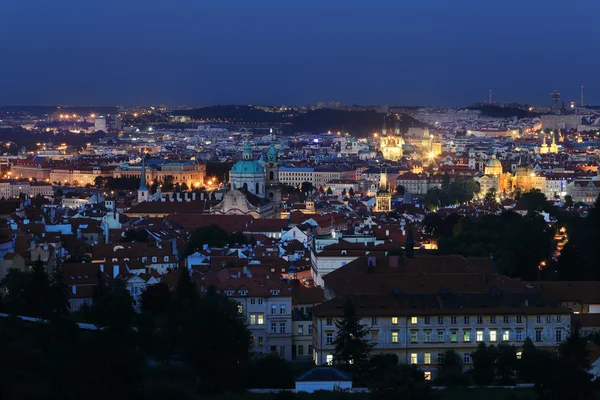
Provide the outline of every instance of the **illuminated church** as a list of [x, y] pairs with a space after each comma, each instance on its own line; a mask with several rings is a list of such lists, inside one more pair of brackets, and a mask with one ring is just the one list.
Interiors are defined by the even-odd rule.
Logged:
[[402, 158], [403, 154], [403, 149], [404, 141], [400, 134], [399, 129], [395, 129], [394, 134], [387, 134], [387, 130], [384, 128], [381, 135], [379, 145], [379, 149], [386, 160], [394, 161], [398, 161]]

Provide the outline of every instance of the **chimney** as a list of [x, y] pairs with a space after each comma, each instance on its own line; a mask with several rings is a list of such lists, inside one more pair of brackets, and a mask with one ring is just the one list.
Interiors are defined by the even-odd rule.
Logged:
[[108, 244], [109, 242], [109, 228], [107, 223], [106, 225], [105, 223], [104, 228], [105, 244]]
[[386, 236], [389, 236], [389, 230], [386, 230]]
[[241, 273], [242, 272], [238, 271], [237, 276], [239, 278], [241, 278]]
[[119, 272], [119, 266], [117, 265], [113, 265], [113, 279], [114, 279], [118, 276]]

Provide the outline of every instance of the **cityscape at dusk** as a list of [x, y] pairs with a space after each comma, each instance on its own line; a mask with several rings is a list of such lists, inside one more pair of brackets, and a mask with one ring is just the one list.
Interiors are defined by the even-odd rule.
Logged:
[[284, 2], [110, 1], [101, 2], [4, 0], [0, 6], [0, 164], [0, 399], [258, 399], [585, 400], [600, 399], [600, 85], [595, 20], [600, 3], [544, 1], [482, 3], [469, 0], [410, 2]]

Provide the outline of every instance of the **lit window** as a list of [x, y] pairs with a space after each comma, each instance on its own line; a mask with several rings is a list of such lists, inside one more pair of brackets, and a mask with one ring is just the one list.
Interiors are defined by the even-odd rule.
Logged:
[[326, 357], [326, 361], [328, 365], [332, 365], [333, 363], [333, 355], [329, 354]]
[[[482, 342], [483, 340], [483, 330], [477, 330], [476, 333], [476, 341], [478, 342]], [[467, 341], [466, 339], [465, 341]]]
[[299, 335], [303, 335], [304, 327], [303, 323], [302, 325], [301, 323], [299, 326], [298, 324], [298, 333]]
[[424, 364], [431, 364], [431, 354], [429, 353], [424, 353]]
[[418, 362], [418, 357], [417, 353], [411, 353], [411, 364], [417, 364]]
[[414, 325], [418, 323], [418, 318], [416, 317], [411, 317], [411, 324]]
[[452, 330], [451, 332], [450, 339], [451, 342], [457, 342], [457, 332], [456, 330]]
[[521, 359], [522, 357], [522, 352], [520, 351], [516, 353], [516, 355], [517, 359]]
[[243, 306], [240, 304], [238, 304], [237, 307], [238, 308], [238, 312], [239, 314], [243, 314], [244, 312]]
[[497, 340], [497, 331], [495, 330], [490, 330], [490, 342], [496, 342]]
[[425, 372], [424, 373], [424, 378], [426, 381], [430, 381], [432, 378], [431, 372], [427, 371]]
[[264, 340], [262, 336], [259, 336], [258, 339], [258, 347], [262, 347], [264, 343], [263, 344], [263, 340]]
[[465, 330], [463, 334], [463, 341], [466, 342], [470, 342], [471, 340], [471, 331], [469, 330]]
[[262, 314], [250, 314], [250, 325], [260, 325], [264, 324], [264, 318]]
[[391, 318], [391, 322], [393, 325], [397, 325], [398, 323], [398, 317], [393, 317]]
[[397, 331], [392, 331], [391, 334], [391, 343], [395, 343], [395, 344], [399, 343], [399, 332]]
[[506, 329], [504, 331], [503, 329], [502, 340], [505, 341], [509, 341], [510, 339], [510, 330]]

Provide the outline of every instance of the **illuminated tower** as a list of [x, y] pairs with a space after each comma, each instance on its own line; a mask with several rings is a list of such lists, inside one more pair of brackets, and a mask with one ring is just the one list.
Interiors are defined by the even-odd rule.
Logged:
[[148, 200], [149, 194], [149, 189], [147, 185], [146, 177], [145, 160], [145, 154], [142, 158], [142, 162], [140, 180], [140, 184], [139, 188], [137, 192], [137, 197], [138, 203], [140, 203]]
[[550, 94], [552, 107], [552, 111], [555, 111], [559, 109], [559, 107], [560, 93], [559, 93], [555, 91], [554, 92]]
[[380, 176], [380, 184], [379, 189], [376, 195], [376, 201], [375, 212], [387, 212], [391, 211], [391, 194], [388, 187], [387, 180], [387, 172], [384, 170], [382, 170]]

